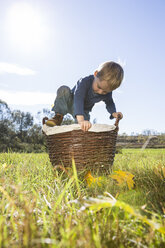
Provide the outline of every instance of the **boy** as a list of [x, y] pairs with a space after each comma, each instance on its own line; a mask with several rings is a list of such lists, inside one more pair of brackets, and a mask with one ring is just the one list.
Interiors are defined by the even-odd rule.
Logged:
[[70, 113], [74, 117], [76, 122], [80, 124], [82, 131], [88, 131], [92, 125], [90, 122], [90, 117], [89, 113], [92, 109], [95, 103], [102, 101], [105, 101], [107, 111], [111, 114], [110, 119], [116, 118], [119, 114], [121, 119], [123, 116], [121, 112], [116, 112], [116, 108], [112, 96], [112, 91], [119, 87], [121, 83], [123, 78], [124, 72], [121, 66], [114, 62], [106, 62], [102, 64], [97, 68], [93, 75], [88, 76], [79, 80], [72, 90], [66, 86], [61, 86], [57, 91], [57, 96], [54, 103], [52, 110], [55, 111], [55, 116], [51, 119], [47, 120], [46, 125], [50, 126], [52, 127], [56, 125], [60, 125], [62, 121], [65, 114]]

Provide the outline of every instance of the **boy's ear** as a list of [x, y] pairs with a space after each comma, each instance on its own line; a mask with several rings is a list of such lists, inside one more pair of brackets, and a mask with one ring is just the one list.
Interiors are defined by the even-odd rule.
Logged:
[[97, 70], [94, 72], [94, 76], [97, 76], [98, 71]]

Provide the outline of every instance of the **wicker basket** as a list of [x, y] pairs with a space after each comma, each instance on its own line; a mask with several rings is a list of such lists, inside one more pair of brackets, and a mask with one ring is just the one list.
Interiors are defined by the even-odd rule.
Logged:
[[[50, 160], [53, 166], [58, 167], [62, 166], [67, 168], [72, 166], [72, 158], [74, 158], [77, 170], [83, 170], [87, 168], [91, 170], [94, 169], [105, 171], [109, 170], [112, 167], [115, 155], [118, 130], [119, 116], [115, 123], [115, 129], [110, 131], [102, 132], [84, 132], [80, 129], [51, 135], [45, 135], [46, 137], [47, 144], [49, 155]], [[48, 118], [46, 116], [43, 120], [43, 126]]]

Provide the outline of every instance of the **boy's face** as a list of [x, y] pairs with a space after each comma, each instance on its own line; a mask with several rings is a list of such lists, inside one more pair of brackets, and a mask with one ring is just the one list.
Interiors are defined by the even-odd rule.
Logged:
[[104, 80], [100, 81], [100, 79], [96, 77], [97, 74], [93, 74], [95, 75], [94, 81], [92, 86], [94, 93], [100, 94], [104, 95], [107, 94], [112, 91], [108, 86], [108, 85], [107, 81]]

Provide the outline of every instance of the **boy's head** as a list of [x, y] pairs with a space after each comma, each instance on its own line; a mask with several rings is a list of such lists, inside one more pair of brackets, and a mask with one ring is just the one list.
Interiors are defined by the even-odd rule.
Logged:
[[105, 62], [101, 64], [100, 64], [98, 68], [95, 72], [94, 74], [95, 78], [93, 86], [94, 91], [99, 94], [107, 94], [107, 93], [112, 91], [119, 87], [122, 81], [124, 74], [123, 68], [117, 63], [113, 62]]

